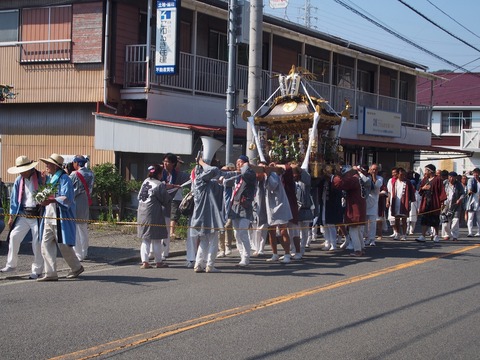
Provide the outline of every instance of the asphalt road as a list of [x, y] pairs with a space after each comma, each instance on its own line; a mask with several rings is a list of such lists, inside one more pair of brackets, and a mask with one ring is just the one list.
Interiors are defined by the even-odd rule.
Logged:
[[302, 261], [286, 265], [266, 263], [264, 259], [254, 259], [248, 269], [236, 268], [237, 258], [220, 259], [217, 264], [222, 273], [198, 274], [184, 267], [184, 257], [171, 258], [167, 269], [140, 269], [138, 264], [100, 265], [88, 268], [81, 278], [48, 283], [12, 279], [0, 281], [0, 317], [2, 340], [0, 351], [1, 359], [83, 359], [87, 358], [144, 359], [471, 359], [478, 359], [480, 352], [479, 269], [480, 244], [478, 238], [466, 238], [457, 242], [428, 243], [381, 241], [376, 248], [369, 248], [365, 258], [350, 258], [345, 252], [321, 253], [318, 242]]

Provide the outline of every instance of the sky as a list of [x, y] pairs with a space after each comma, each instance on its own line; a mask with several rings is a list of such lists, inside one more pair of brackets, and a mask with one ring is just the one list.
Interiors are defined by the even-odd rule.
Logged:
[[[289, 0], [287, 9], [271, 9], [268, 0], [264, 0], [264, 13], [288, 20], [296, 24], [305, 25], [305, 4], [310, 2], [310, 24], [313, 29], [325, 33], [398, 57], [426, 66], [429, 71], [447, 70], [459, 72], [464, 72], [460, 67], [472, 72], [480, 72], [480, 0], [327, 0]], [[429, 54], [398, 38], [338, 3], [343, 3], [379, 23], [383, 26], [434, 54]], [[433, 22], [456, 37], [453, 37], [407, 7], [402, 2], [412, 7]]]

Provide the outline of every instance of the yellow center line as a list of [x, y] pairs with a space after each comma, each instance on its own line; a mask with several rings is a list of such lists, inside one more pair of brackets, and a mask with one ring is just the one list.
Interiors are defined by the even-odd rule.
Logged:
[[316, 294], [391, 273], [433, 261], [449, 256], [466, 252], [480, 247], [480, 244], [470, 246], [458, 249], [452, 252], [437, 255], [427, 258], [415, 260], [381, 269], [328, 284], [273, 298], [256, 303], [226, 310], [176, 324], [106, 343], [86, 349], [52, 358], [56, 360], [79, 359], [90, 359], [121, 351], [147, 343], [155, 341], [190, 330], [238, 316], [242, 315], [304, 297]]

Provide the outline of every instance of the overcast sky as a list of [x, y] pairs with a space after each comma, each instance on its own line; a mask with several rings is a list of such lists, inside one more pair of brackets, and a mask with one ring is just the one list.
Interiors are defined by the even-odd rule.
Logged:
[[[463, 71], [455, 68], [455, 64], [473, 72], [480, 72], [480, 45], [480, 0], [401, 0], [461, 40], [456, 39], [410, 9], [398, 0], [339, 0], [392, 31], [434, 54], [429, 54], [403, 41], [341, 5], [336, 0], [290, 0], [287, 9], [270, 9], [269, 0], [264, 0], [264, 12], [304, 26], [306, 16], [305, 5], [310, 2], [310, 25], [316, 30], [326, 33], [393, 55], [427, 66], [432, 71], [443, 69]], [[438, 59], [435, 55], [446, 60]]]

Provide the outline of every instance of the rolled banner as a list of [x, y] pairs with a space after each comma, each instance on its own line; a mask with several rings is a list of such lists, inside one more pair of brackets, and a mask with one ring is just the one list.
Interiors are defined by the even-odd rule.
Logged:
[[255, 127], [254, 121], [254, 117], [252, 116], [251, 116], [247, 118], [249, 123], [250, 123], [252, 131], [259, 156], [259, 157], [262, 162], [266, 162], [266, 160], [263, 153], [263, 148], [262, 150], [261, 145], [259, 139], [258, 134]]
[[313, 123], [311, 134], [309, 137], [308, 145], [307, 148], [304, 160], [301, 167], [303, 170], [308, 171], [308, 167], [310, 155], [312, 147], [312, 144], [315, 138], [314, 134], [317, 132], [318, 123], [320, 118], [320, 114], [316, 111], [314, 114], [314, 118]]

